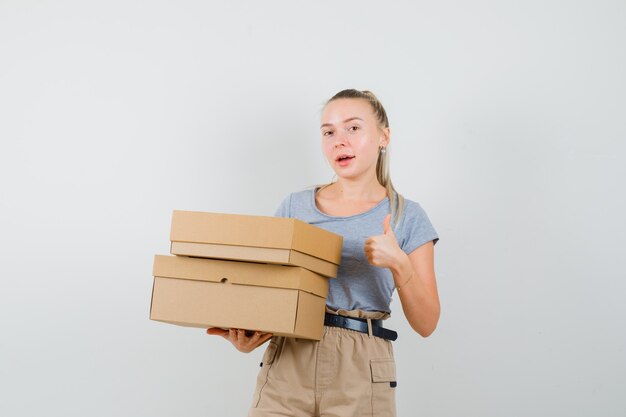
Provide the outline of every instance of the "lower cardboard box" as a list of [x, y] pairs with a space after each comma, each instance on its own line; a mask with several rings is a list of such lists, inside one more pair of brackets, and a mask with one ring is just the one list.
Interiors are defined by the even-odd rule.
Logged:
[[180, 325], [207, 328], [212, 327], [237, 328], [267, 332], [282, 336], [319, 340], [322, 336], [326, 298], [328, 291], [328, 278], [301, 267], [176, 256], [155, 255], [153, 272], [154, 280], [150, 313], [150, 319]]

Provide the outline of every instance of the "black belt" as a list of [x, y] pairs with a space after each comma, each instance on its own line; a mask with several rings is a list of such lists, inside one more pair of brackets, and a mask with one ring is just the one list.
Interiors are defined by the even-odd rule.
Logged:
[[[327, 313], [325, 313], [325, 319], [324, 324], [328, 326], [339, 327], [360, 332], [363, 333], [368, 334], [368, 325], [366, 319], [353, 318]], [[388, 340], [395, 341], [397, 338], [397, 332], [382, 327], [382, 320], [371, 320], [372, 331], [372, 335]]]

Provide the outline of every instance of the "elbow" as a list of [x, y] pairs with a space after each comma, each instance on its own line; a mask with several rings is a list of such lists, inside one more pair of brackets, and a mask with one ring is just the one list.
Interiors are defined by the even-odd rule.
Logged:
[[421, 336], [425, 338], [430, 336], [434, 332], [437, 327], [440, 315], [440, 311], [438, 307], [435, 313], [429, 320], [418, 322], [411, 323], [411, 327]]
[[436, 324], [426, 328], [416, 329], [415, 329], [417, 333], [421, 336], [425, 338], [430, 336], [435, 330], [436, 328]]

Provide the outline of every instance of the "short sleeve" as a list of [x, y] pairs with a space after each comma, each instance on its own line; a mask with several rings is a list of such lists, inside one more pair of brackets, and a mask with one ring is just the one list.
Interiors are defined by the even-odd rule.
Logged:
[[418, 203], [409, 200], [405, 200], [405, 206], [401, 224], [396, 235], [399, 239], [400, 247], [405, 253], [409, 254], [417, 248], [431, 240], [435, 245], [439, 239], [437, 233], [430, 221], [426, 213]]
[[290, 208], [291, 204], [291, 199], [292, 195], [290, 193], [290, 195], [283, 199], [283, 200], [275, 212], [274, 216], [277, 217], [291, 217], [291, 212]]

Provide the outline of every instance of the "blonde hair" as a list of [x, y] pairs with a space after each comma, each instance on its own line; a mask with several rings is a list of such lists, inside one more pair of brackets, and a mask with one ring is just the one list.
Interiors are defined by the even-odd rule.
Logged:
[[[389, 166], [389, 150], [386, 148], [384, 153], [379, 151], [376, 168], [376, 174], [378, 182], [385, 188], [390, 202], [391, 218], [391, 223], [395, 229], [398, 225], [404, 211], [404, 197], [395, 190], [391, 180]], [[365, 100], [369, 103], [373, 110], [374, 114], [382, 128], [389, 128], [389, 121], [385, 110], [378, 98], [370, 91], [366, 90], [361, 91], [353, 89], [346, 89], [337, 93], [326, 102], [326, 105], [335, 100], [340, 99], [360, 99]], [[332, 182], [320, 187], [318, 191], [332, 184]]]

